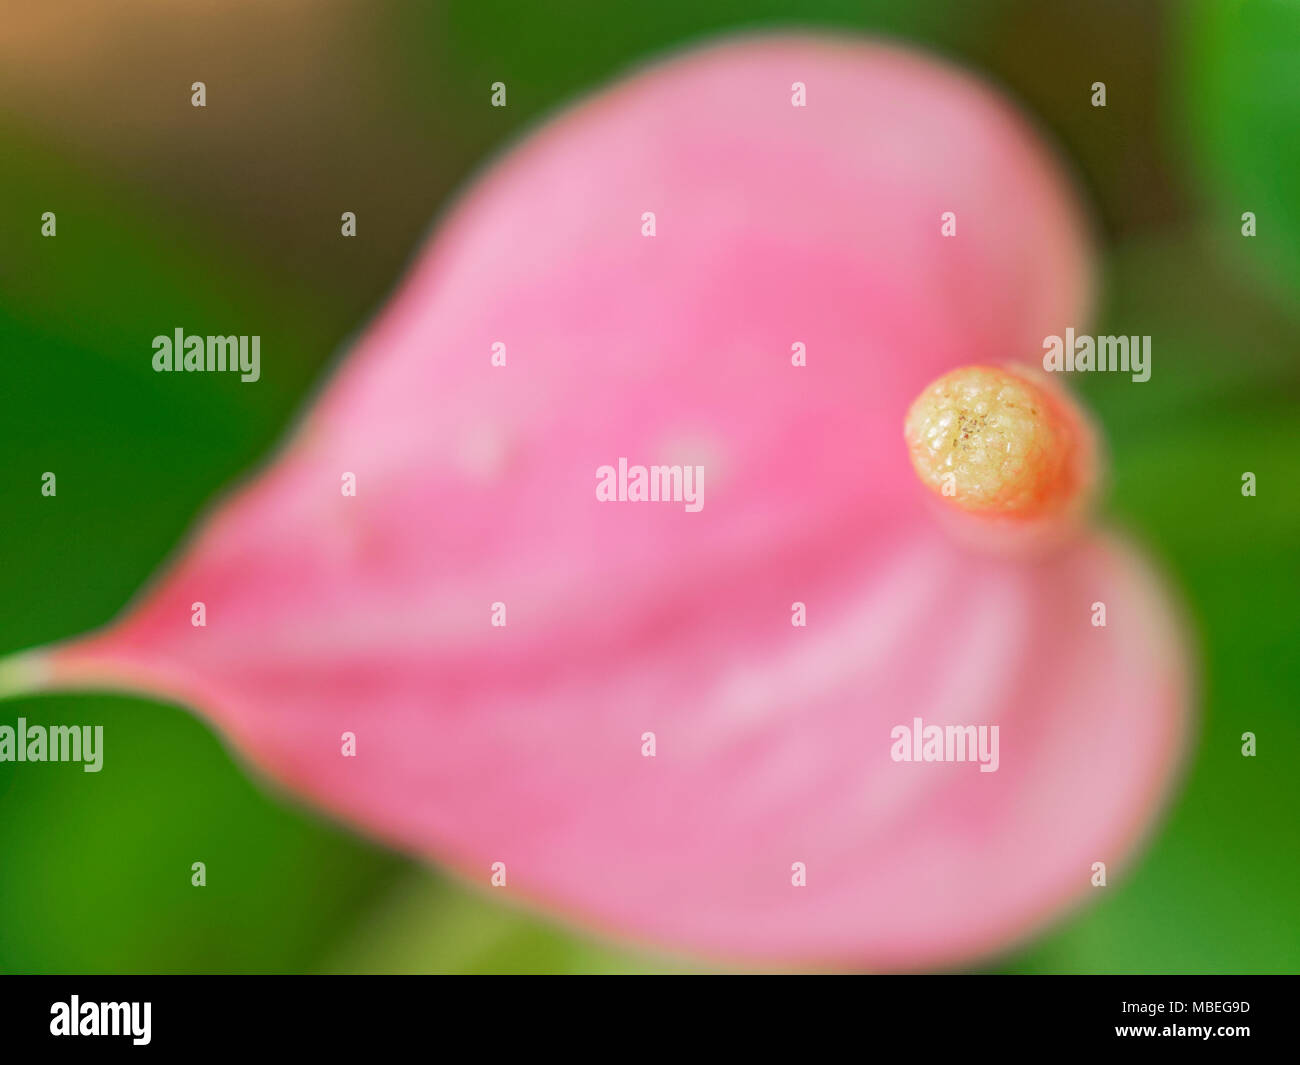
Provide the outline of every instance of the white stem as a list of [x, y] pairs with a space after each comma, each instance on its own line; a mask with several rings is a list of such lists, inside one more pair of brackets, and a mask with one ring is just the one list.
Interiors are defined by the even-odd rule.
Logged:
[[50, 675], [45, 653], [39, 649], [17, 653], [0, 659], [0, 698], [29, 695], [43, 690], [47, 685]]

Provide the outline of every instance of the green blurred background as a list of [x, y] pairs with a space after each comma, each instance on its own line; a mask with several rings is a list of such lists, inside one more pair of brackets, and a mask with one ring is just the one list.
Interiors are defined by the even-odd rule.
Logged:
[[[1073, 168], [1101, 240], [1103, 295], [1097, 332], [1151, 333], [1156, 371], [1141, 389], [1111, 374], [1076, 381], [1104, 428], [1114, 460], [1110, 515], [1147, 545], [1184, 595], [1199, 645], [1203, 713], [1186, 782], [1135, 868], [1036, 942], [980, 968], [1017, 972], [1295, 972], [1300, 970], [1300, 656], [1297, 652], [1300, 416], [1300, 0], [1200, 3], [850, 0], [661, 0], [648, 4], [231, 0], [188, 3], [0, 0], [0, 548], [4, 556], [0, 654], [78, 634], [110, 620], [176, 546], [203, 507], [266, 456], [329, 364], [379, 305], [442, 211], [478, 169], [546, 114], [648, 57], [732, 28], [812, 26], [905, 39], [979, 71], [1023, 106]], [[215, 735], [182, 708], [123, 697], [80, 695], [6, 701], [0, 719], [104, 724], [108, 772], [0, 763], [0, 972], [470, 971], [662, 971], [689, 965], [599, 942], [510, 907], [327, 823], [244, 771]], [[263, 335], [262, 383], [150, 372], [149, 339], [179, 323], [192, 333]], [[487, 107], [491, 82], [508, 83], [509, 107]], [[343, 210], [358, 215], [356, 239], [338, 235]], [[41, 212], [57, 213], [58, 237], [40, 237]], [[40, 497], [43, 471], [58, 473], [58, 497]], [[208, 107], [190, 107], [190, 84], [207, 83]], [[208, 887], [190, 887], [190, 864], [207, 863]], [[1257, 733], [1258, 757], [1242, 758], [1240, 734]], [[1107, 83], [1107, 107], [1090, 106], [1092, 82]], [[1257, 213], [1258, 237], [1241, 236], [1242, 212]], [[1258, 475], [1258, 497], [1241, 496], [1242, 472]]]

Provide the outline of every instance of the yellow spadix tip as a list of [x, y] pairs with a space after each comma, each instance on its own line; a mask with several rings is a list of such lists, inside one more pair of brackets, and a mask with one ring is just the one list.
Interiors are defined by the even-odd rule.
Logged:
[[922, 483], [953, 506], [969, 512], [1006, 518], [1039, 518], [1065, 509], [1078, 500], [1089, 478], [1085, 423], [1066, 393], [1043, 380], [1035, 380], [1031, 371], [974, 365], [949, 372], [928, 385], [910, 407], [905, 420], [904, 433], [914, 468]]

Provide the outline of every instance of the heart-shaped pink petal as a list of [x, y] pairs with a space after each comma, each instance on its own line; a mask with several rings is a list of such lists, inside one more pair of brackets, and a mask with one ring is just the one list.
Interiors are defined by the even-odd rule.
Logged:
[[[1046, 556], [1001, 559], [963, 547], [936, 522], [901, 443], [902, 418], [922, 385], [956, 365], [1036, 358], [1044, 336], [1082, 322], [1090, 291], [1088, 244], [1067, 183], [1026, 123], [974, 79], [892, 46], [776, 36], [723, 44], [655, 66], [559, 117], [488, 172], [458, 207], [273, 465], [208, 519], [192, 547], [127, 615], [103, 634], [58, 648], [46, 661], [50, 684], [113, 682], [161, 691], [202, 711], [256, 764], [291, 789], [368, 832], [487, 882], [491, 862], [506, 863], [507, 889], [593, 924], [690, 951], [784, 962], [906, 967], [956, 962], [1006, 945], [1089, 891], [1092, 862], [1122, 863], [1153, 812], [1178, 760], [1188, 700], [1185, 662], [1169, 606], [1141, 561], [1110, 539], [1087, 537]], [[892, 761], [891, 729], [914, 721], [1000, 726], [999, 767]], [[598, 501], [595, 471], [618, 462], [703, 466], [703, 505]], [[357, 757], [341, 756], [342, 733], [356, 733]], [[193, 602], [206, 603], [207, 627], [191, 626]], [[793, 603], [806, 603], [807, 627], [791, 625]], [[1107, 627], [1091, 624], [1093, 603], [1107, 604]], [[806, 863], [807, 887], [791, 883], [795, 862]], [[342, 474], [356, 475], [356, 497], [340, 492]]]

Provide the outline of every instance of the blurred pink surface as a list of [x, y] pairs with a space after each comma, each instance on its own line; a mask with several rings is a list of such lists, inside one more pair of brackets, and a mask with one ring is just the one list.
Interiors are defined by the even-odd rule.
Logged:
[[[1071, 189], [1039, 140], [1007, 105], [966, 75], [891, 46], [783, 36], [743, 40], [684, 55], [624, 81], [550, 123], [484, 174], [454, 211], [273, 466], [211, 516], [188, 552], [113, 629], [56, 652], [58, 681], [108, 680], [157, 690], [201, 710], [259, 769], [353, 825], [487, 884], [491, 862], [507, 863], [506, 890], [593, 925], [674, 949], [771, 963], [895, 968], [955, 964], [1008, 945], [1089, 892], [1092, 862], [1121, 866], [1157, 807], [1180, 755], [1188, 698], [1183, 649], [1166, 599], [1131, 550], [1097, 534], [1035, 559], [998, 558], [960, 546], [936, 520], [910, 469], [900, 430], [909, 403], [929, 380], [958, 365], [1037, 359], [1044, 336], [1086, 322], [1090, 253]], [[1001, 726], [1000, 765], [893, 763], [889, 731], [913, 721]], [[595, 469], [619, 460], [704, 465], [704, 505], [597, 502]], [[357, 733], [357, 758], [340, 757], [342, 732]], [[206, 602], [207, 628], [190, 626], [191, 602]], [[958, 236], [939, 236], [943, 211], [956, 212]], [[807, 628], [790, 625], [792, 602], [807, 603]], [[507, 604], [508, 627], [489, 625], [493, 602]], [[794, 81], [807, 83], [807, 108], [790, 106]], [[1108, 627], [1090, 625], [1093, 602], [1107, 603]], [[342, 472], [357, 474], [357, 497], [340, 495]], [[807, 863], [807, 888], [791, 886], [794, 861]], [[791, 366], [792, 343], [807, 345], [808, 366]], [[495, 341], [507, 344], [507, 367], [488, 361]], [[655, 212], [657, 236], [641, 236], [642, 212]], [[657, 757], [640, 754], [645, 731], [657, 734]]]

